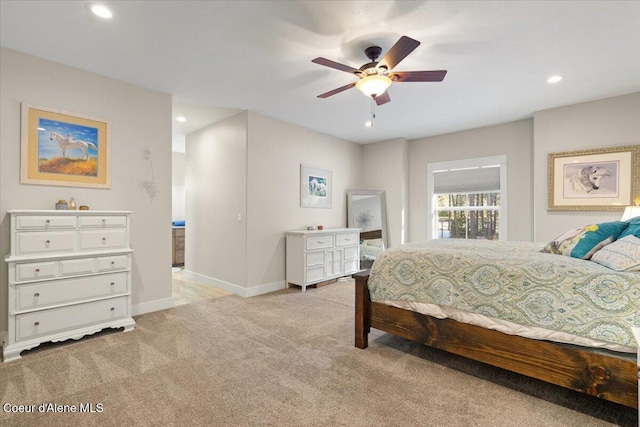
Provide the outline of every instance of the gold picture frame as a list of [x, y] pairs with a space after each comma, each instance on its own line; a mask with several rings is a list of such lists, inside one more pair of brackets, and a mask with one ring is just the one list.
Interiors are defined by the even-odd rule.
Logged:
[[631, 205], [635, 196], [640, 194], [640, 145], [622, 146], [554, 153], [548, 154], [548, 211], [622, 211], [627, 206]]
[[69, 112], [30, 104], [22, 103], [21, 150], [21, 183], [25, 184], [103, 188], [110, 188], [110, 130], [108, 121]]

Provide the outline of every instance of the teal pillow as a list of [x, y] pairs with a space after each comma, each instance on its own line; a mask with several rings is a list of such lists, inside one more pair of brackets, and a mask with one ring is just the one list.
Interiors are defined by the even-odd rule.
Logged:
[[618, 238], [622, 238], [627, 236], [632, 235], [640, 239], [640, 217], [635, 217], [625, 221], [627, 225], [626, 229], [620, 234]]
[[616, 221], [607, 223], [595, 224], [577, 228], [569, 231], [557, 237], [546, 245], [542, 252], [560, 254], [582, 259], [590, 259], [592, 255], [600, 249], [616, 240], [629, 224], [625, 222]]

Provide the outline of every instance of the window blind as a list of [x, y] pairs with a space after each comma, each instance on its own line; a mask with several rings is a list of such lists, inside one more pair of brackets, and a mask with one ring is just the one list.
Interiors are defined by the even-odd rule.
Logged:
[[500, 191], [500, 167], [483, 167], [485, 168], [461, 169], [456, 170], [436, 171], [433, 172], [434, 184], [434, 194], [462, 193]]

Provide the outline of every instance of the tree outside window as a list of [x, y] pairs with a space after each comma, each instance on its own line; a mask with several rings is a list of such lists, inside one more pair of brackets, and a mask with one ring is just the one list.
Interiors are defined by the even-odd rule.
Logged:
[[495, 192], [438, 194], [436, 210], [437, 214], [437, 238], [453, 238], [499, 240], [500, 192]]

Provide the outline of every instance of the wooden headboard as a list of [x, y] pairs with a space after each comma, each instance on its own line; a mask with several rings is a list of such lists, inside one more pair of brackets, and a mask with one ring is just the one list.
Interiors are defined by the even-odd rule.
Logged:
[[373, 239], [382, 238], [382, 230], [378, 229], [380, 230], [373, 230], [362, 232], [360, 234], [360, 240], [368, 240]]

